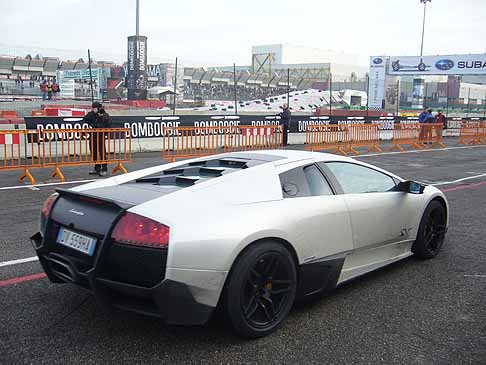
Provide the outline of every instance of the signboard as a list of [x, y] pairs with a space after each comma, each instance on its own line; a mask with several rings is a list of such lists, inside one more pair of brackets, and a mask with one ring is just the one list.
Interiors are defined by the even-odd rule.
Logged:
[[[77, 70], [65, 70], [57, 71], [57, 78], [61, 91], [61, 96], [70, 98], [79, 97], [91, 97], [90, 78], [90, 74], [89, 69], [81, 69]], [[102, 68], [95, 68], [91, 70], [93, 85], [94, 99], [101, 99], [101, 90], [103, 86], [103, 72]]]
[[425, 84], [424, 79], [419, 78], [415, 78], [413, 81], [412, 100], [412, 107], [416, 109], [422, 109], [424, 106], [424, 86]]
[[395, 112], [398, 110], [400, 93], [399, 86], [398, 77], [387, 75], [385, 81], [385, 112]]
[[370, 70], [369, 74], [368, 97], [368, 108], [371, 110], [383, 110], [384, 90], [385, 86], [386, 66], [386, 60], [385, 56], [371, 56], [370, 59]]
[[130, 36], [128, 39], [128, 53], [127, 78], [128, 100], [145, 100], [147, 97], [147, 37], [143, 36]]
[[[228, 115], [224, 116], [205, 115], [199, 116], [195, 115], [169, 116], [112, 116], [112, 128], [129, 128], [132, 138], [159, 138], [165, 136], [172, 135], [171, 127], [221, 127], [221, 129], [243, 126], [263, 126], [279, 124], [279, 117], [262, 115], [252, 116], [247, 115], [239, 116]], [[370, 117], [314, 116], [294, 116], [291, 121], [289, 128], [291, 133], [305, 133], [308, 126], [316, 125], [374, 123], [380, 125], [381, 139], [390, 139], [395, 123], [418, 123], [417, 117]], [[82, 117], [40, 117], [33, 116], [25, 118], [27, 129], [73, 129], [88, 128], [88, 124], [84, 122]], [[447, 118], [448, 128], [458, 130], [462, 120], [476, 120], [472, 118]]]
[[388, 74], [392, 75], [405, 75], [409, 74], [416, 75], [486, 75], [486, 54], [469, 54], [465, 55], [456, 55], [418, 56], [396, 56], [390, 57]]

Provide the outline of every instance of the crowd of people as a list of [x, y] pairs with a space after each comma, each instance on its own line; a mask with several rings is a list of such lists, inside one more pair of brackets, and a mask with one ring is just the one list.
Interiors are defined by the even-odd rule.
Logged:
[[51, 80], [43, 80], [43, 81], [40, 85], [42, 100], [55, 100], [57, 99], [60, 92], [60, 88], [58, 84], [55, 79]]
[[[424, 124], [435, 124], [443, 128], [435, 128], [437, 133], [442, 137], [442, 130], [447, 128], [447, 121], [445, 116], [440, 109], [434, 116], [432, 108], [424, 108], [424, 110], [419, 114], [418, 119], [419, 123]], [[420, 134], [419, 139], [422, 141], [429, 141], [423, 143], [431, 143], [432, 137], [432, 128], [424, 126], [420, 130]]]
[[[216, 100], [234, 100], [235, 96], [235, 90], [233, 85], [229, 84], [221, 84], [217, 85], [213, 84], [193, 84], [186, 82], [184, 86], [184, 98], [189, 99]], [[252, 87], [237, 85], [236, 88], [236, 95], [238, 100], [243, 101], [247, 101], [261, 99], [265, 99], [277, 95], [284, 94], [288, 91], [286, 87], [264, 87], [258, 86]]]

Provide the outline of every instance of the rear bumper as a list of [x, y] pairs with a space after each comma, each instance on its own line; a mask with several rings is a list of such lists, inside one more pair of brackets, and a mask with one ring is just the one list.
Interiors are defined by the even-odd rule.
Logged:
[[72, 283], [82, 287], [92, 293], [100, 304], [107, 309], [120, 309], [160, 318], [170, 325], [199, 325], [207, 323], [215, 307], [197, 302], [187, 284], [171, 279], [165, 278], [154, 286], [148, 287], [114, 280], [99, 275], [102, 271], [94, 267], [84, 272], [79, 271], [68, 255], [49, 251], [43, 243], [43, 236], [37, 232], [31, 239], [41, 264], [49, 279], [56, 283]]

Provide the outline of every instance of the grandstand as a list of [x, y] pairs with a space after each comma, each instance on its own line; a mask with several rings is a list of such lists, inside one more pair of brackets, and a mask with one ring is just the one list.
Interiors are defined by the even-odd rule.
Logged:
[[[286, 70], [275, 70], [271, 72], [263, 72], [253, 73], [248, 69], [240, 69], [236, 73], [236, 79], [233, 70], [213, 68], [197, 68], [185, 67], [178, 83], [178, 87], [181, 92], [182, 99], [189, 104], [214, 101], [235, 101], [235, 89], [234, 84], [236, 80], [236, 95], [237, 101], [241, 102], [242, 108], [251, 107], [246, 102], [258, 100], [262, 103], [260, 107], [268, 107], [272, 105], [264, 105], [271, 98], [286, 94], [288, 90], [292, 93], [307, 90], [320, 90], [324, 91], [329, 89], [328, 73], [310, 72], [299, 72], [305, 69], [300, 68], [292, 70], [289, 78]], [[36, 56], [32, 58], [29, 54], [27, 57], [0, 57], [0, 94], [40, 96], [40, 84], [43, 80], [56, 78], [58, 71], [83, 70], [88, 69], [88, 63], [81, 59], [74, 61], [62, 61], [57, 58]], [[102, 61], [93, 61], [92, 69], [103, 69], [103, 74], [104, 96], [109, 99], [116, 99], [123, 98], [125, 94], [124, 82], [125, 72], [124, 66], [118, 66], [112, 62]], [[154, 65], [160, 71], [153, 75], [149, 87], [164, 86], [171, 86], [174, 72], [169, 64]], [[351, 89], [362, 91], [366, 90], [365, 81], [350, 83], [334, 83], [332, 89], [336, 90]], [[321, 105], [322, 101], [310, 101], [302, 107], [307, 110], [314, 104]], [[87, 84], [83, 93], [76, 93], [76, 97], [90, 97]], [[329, 97], [322, 94], [322, 98], [327, 101]]]
[[[365, 91], [347, 90], [331, 91], [327, 90], [310, 89], [306, 90], [297, 90], [289, 93], [290, 101], [287, 98], [287, 93], [282, 93], [270, 96], [259, 99], [245, 101], [241, 100], [237, 101], [238, 112], [280, 112], [282, 104], [288, 103], [292, 111], [305, 112], [314, 112], [318, 109], [329, 106], [331, 102], [333, 107], [340, 106], [345, 107], [354, 106], [359, 108], [365, 106], [367, 102], [367, 95]], [[193, 110], [206, 111], [230, 111], [235, 109], [234, 101], [221, 101], [221, 99], [213, 99], [208, 106], [196, 108]]]

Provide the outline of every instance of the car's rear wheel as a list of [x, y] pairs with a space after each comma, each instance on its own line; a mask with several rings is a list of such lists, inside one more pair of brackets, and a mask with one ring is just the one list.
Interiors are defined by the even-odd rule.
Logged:
[[413, 253], [418, 257], [424, 259], [429, 259], [435, 257], [441, 249], [445, 238], [446, 228], [446, 212], [442, 204], [437, 201], [432, 201], [427, 207], [422, 218], [416, 240], [412, 248]]
[[294, 302], [297, 284], [297, 275], [294, 261], [289, 251], [282, 245], [276, 242], [262, 241], [251, 246], [241, 255], [235, 263], [225, 287], [224, 300], [224, 308], [232, 326], [237, 334], [246, 337], [260, 337], [265, 336], [276, 330], [287, 316]]

